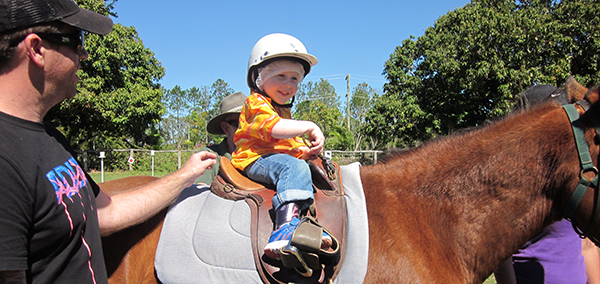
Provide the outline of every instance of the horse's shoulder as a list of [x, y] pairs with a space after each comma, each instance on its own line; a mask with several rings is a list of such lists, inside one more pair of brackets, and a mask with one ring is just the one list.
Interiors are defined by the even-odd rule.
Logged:
[[145, 185], [159, 178], [158, 177], [150, 176], [131, 176], [123, 178], [107, 181], [99, 184], [101, 190], [109, 196], [114, 194], [128, 191]]

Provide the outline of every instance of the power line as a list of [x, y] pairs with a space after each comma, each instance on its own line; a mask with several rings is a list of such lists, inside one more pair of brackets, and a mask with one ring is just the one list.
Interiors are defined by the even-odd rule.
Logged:
[[362, 77], [376, 79], [382, 79], [381, 77], [377, 76], [362, 75], [358, 75], [352, 74], [353, 77]]
[[327, 75], [319, 76], [320, 78], [335, 77], [342, 77], [342, 78], [346, 75], [344, 74], [330, 74], [332, 75]]
[[[333, 75], [328, 75], [318, 76], [318, 78], [313, 78], [305, 80], [307, 81], [317, 81], [323, 79], [330, 81], [333, 80], [345, 80], [346, 76], [346, 74], [331, 74]], [[354, 78], [358, 78], [360, 80], [369, 81], [380, 82], [384, 83], [388, 81], [385, 78], [373, 76], [365, 75], [358, 75], [352, 74], [353, 79]]]
[[302, 100], [306, 101], [316, 100], [323, 99], [332, 98], [336, 98], [339, 96], [324, 96], [320, 97], [312, 97], [305, 99]]

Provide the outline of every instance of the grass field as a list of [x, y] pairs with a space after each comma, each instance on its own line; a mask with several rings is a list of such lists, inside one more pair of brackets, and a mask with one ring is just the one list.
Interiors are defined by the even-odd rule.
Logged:
[[[108, 181], [122, 178], [131, 176], [144, 175], [150, 176], [152, 175], [151, 171], [123, 171], [121, 172], [105, 172], [104, 175], [104, 181]], [[90, 172], [89, 174], [96, 183], [100, 183], [101, 181], [101, 173], [99, 172]], [[164, 176], [168, 174], [168, 172], [159, 172], [155, 171], [154, 176], [160, 177]]]
[[490, 277], [483, 282], [483, 284], [496, 284], [496, 281], [493, 275], [490, 276]]

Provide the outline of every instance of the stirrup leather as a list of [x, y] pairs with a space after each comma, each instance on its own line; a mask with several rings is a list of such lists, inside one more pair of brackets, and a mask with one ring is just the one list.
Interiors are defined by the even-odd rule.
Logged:
[[[282, 264], [287, 268], [295, 269], [300, 274], [305, 277], [311, 277], [315, 270], [320, 270], [326, 265], [337, 265], [340, 260], [339, 242], [328, 230], [321, 225], [311, 216], [306, 216], [300, 222], [294, 232], [290, 242], [282, 251]], [[327, 250], [321, 249], [321, 245], [323, 232], [327, 233], [332, 238], [332, 246]]]

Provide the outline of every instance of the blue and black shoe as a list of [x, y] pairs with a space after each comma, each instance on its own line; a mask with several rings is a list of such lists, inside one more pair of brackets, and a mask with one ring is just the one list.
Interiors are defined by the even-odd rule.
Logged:
[[[264, 253], [267, 257], [278, 260], [281, 259], [281, 250], [289, 244], [292, 238], [293, 233], [297, 227], [300, 221], [297, 217], [293, 217], [291, 221], [283, 225], [278, 229], [272, 232], [268, 242], [264, 249]], [[321, 249], [326, 250], [330, 248], [332, 244], [332, 239], [327, 233], [323, 232], [321, 247]]]

